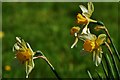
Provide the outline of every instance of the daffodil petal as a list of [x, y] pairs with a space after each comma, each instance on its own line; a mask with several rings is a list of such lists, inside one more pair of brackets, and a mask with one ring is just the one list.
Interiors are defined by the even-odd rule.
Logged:
[[91, 34], [82, 34], [78, 37], [82, 40], [88, 40], [95, 41], [96, 40], [96, 36], [95, 35], [90, 33]]
[[83, 29], [81, 34], [87, 34], [87, 27], [86, 25]]
[[88, 11], [86, 7], [82, 5], [79, 5], [79, 6], [83, 13], [88, 13]]
[[34, 67], [34, 63], [32, 58], [31, 60], [27, 61], [26, 62], [26, 77], [27, 79], [30, 73]]
[[88, 6], [89, 18], [91, 16], [94, 11], [94, 4], [93, 6], [92, 2], [88, 2]]
[[89, 35], [90, 33], [90, 31], [88, 27], [87, 32]]
[[34, 55], [34, 53], [32, 49], [29, 44], [30, 43], [26, 43], [26, 44], [30, 51], [32, 55], [33, 57]]
[[97, 67], [101, 62], [102, 60], [102, 48], [100, 46], [97, 50], [93, 51], [93, 61]]
[[97, 39], [96, 42], [98, 45], [102, 45], [105, 41], [106, 39], [106, 35], [104, 34], [100, 34]]
[[20, 49], [20, 47], [15, 43], [13, 47], [13, 52]]
[[20, 37], [16, 37], [16, 39], [20, 44], [21, 42]]
[[78, 40], [78, 38], [76, 37], [74, 42], [72, 46], [70, 47], [72, 48], [77, 44]]

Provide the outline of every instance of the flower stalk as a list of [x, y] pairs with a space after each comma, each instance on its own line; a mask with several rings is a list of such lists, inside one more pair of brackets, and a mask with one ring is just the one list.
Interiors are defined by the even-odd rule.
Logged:
[[117, 73], [117, 78], [119, 78], [120, 77], [120, 73], [118, 68], [117, 65], [114, 55], [112, 52], [112, 51], [108, 43], [106, 41], [105, 44], [109, 51], [112, 59], [113, 61], [113, 63], [115, 67], [115, 69]]
[[34, 54], [41, 54], [38, 56], [34, 57], [34, 59], [40, 58], [44, 60], [45, 62], [46, 60], [46, 62], [49, 66], [50, 68], [53, 72], [57, 78], [59, 80], [61, 80], [60, 76], [58, 74], [53, 66], [49, 61], [44, 55], [41, 51], [38, 51]]

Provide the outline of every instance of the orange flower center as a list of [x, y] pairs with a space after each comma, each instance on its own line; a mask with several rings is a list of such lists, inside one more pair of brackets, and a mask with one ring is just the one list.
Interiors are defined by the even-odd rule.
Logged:
[[92, 52], [95, 47], [95, 42], [94, 41], [86, 40], [84, 43], [83, 47], [85, 51]]
[[30, 50], [28, 49], [24, 51], [25, 52], [19, 51], [17, 52], [16, 56], [19, 61], [23, 63], [28, 60], [31, 59], [32, 56]]

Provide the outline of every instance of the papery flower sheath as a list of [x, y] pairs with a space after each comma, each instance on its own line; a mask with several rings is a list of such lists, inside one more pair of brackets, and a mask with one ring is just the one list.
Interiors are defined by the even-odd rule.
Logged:
[[34, 53], [29, 44], [26, 42], [21, 38], [20, 37], [16, 37], [16, 43], [14, 45], [13, 50], [16, 54], [16, 58], [23, 64], [25, 64], [26, 68], [26, 77], [27, 79], [30, 72], [31, 72], [34, 67], [34, 63], [33, 59]]
[[79, 36], [80, 39], [84, 41], [83, 48], [83, 50], [89, 52], [89, 53], [93, 53], [93, 61], [94, 61], [96, 66], [97, 66], [101, 63], [102, 57], [102, 53], [103, 53], [101, 45], [104, 44], [105, 40], [106, 42], [106, 35], [104, 34], [100, 34], [97, 38], [96, 35], [90, 33], [88, 34], [83, 34]]

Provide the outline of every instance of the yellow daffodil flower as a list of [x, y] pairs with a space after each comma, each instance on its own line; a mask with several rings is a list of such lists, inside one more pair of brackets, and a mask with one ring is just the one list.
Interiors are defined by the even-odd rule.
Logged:
[[16, 52], [16, 58], [22, 63], [26, 65], [26, 77], [27, 79], [30, 72], [31, 72], [34, 67], [33, 57], [34, 53], [29, 44], [19, 37], [16, 37], [16, 41], [18, 41], [14, 44], [13, 51]]
[[104, 34], [100, 34], [97, 38], [96, 35], [90, 33], [88, 34], [83, 34], [79, 36], [80, 39], [84, 41], [83, 48], [83, 50], [88, 52], [93, 53], [93, 61], [94, 61], [96, 66], [97, 66], [101, 63], [102, 57], [102, 52], [103, 54], [101, 45], [105, 42], [106, 38], [106, 35]]
[[79, 6], [82, 11], [82, 15], [79, 13], [78, 12], [77, 19], [77, 23], [80, 24], [85, 24], [85, 28], [84, 26], [83, 30], [81, 34], [87, 34], [87, 29], [89, 28], [87, 28], [89, 23], [92, 22], [98, 23], [97, 22], [97, 21], [89, 18], [91, 17], [91, 16], [94, 11], [94, 4], [93, 6], [92, 2], [88, 2], [88, 10], [85, 6], [81, 5]]

